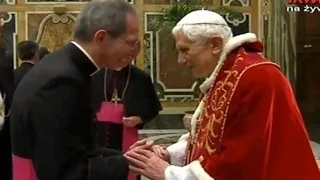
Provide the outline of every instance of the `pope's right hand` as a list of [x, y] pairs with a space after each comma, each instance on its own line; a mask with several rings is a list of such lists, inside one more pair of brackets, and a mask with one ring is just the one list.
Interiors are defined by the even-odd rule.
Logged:
[[159, 157], [164, 160], [168, 162], [170, 161], [170, 155], [168, 151], [167, 151], [165, 147], [158, 145], [153, 145], [151, 149], [153, 152], [154, 153]]

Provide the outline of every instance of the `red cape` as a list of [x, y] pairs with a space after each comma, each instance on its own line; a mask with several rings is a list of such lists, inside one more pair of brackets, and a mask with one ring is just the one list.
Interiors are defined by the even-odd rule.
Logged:
[[189, 143], [187, 163], [191, 163], [191, 170], [202, 180], [212, 179], [216, 180], [320, 180], [320, 172], [317, 166], [310, 144], [309, 139], [290, 84], [277, 66], [267, 60], [259, 54], [262, 46], [258, 41], [254, 43], [244, 44], [242, 47], [235, 50], [229, 55], [217, 78], [215, 85], [209, 91], [198, 136], [197, 143]]

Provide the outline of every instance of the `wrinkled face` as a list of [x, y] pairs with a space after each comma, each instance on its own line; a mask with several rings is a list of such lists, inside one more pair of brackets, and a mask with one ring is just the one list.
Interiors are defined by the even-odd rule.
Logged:
[[197, 43], [190, 41], [181, 31], [175, 36], [176, 42], [176, 47], [178, 51], [179, 55], [178, 59], [178, 63], [186, 66], [192, 69], [193, 75], [198, 78], [204, 77], [208, 77], [212, 72], [217, 64], [220, 54], [222, 50], [223, 42], [220, 37], [214, 37], [210, 39], [206, 42], [201, 43]]
[[119, 36], [115, 38], [111, 37], [109, 33], [103, 30], [99, 31], [95, 35], [95, 39], [97, 43], [96, 43], [98, 51], [100, 62], [103, 62], [103, 66], [109, 69], [114, 69], [112, 70], [119, 69], [125, 67], [132, 62], [132, 61], [137, 55], [137, 49], [140, 45], [139, 36], [139, 25], [138, 18], [128, 13], [126, 21], [126, 32]]

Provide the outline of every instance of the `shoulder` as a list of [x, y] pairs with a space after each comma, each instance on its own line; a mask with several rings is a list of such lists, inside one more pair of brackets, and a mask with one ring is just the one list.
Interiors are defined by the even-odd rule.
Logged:
[[258, 91], [266, 93], [275, 92], [282, 89], [287, 88], [291, 88], [288, 80], [281, 71], [279, 67], [277, 65], [269, 63], [262, 63], [260, 64], [252, 65], [247, 68], [240, 77], [240, 78], [237, 89], [239, 89], [243, 91], [247, 91], [255, 92], [251, 90], [258, 90]]
[[17, 92], [22, 92], [22, 94], [30, 93], [33, 94], [37, 92], [46, 92], [63, 86], [66, 87], [74, 87], [75, 85], [80, 86], [78, 85], [84, 84], [84, 80], [76, 68], [72, 64], [68, 63], [68, 61], [64, 56], [60, 59], [47, 59], [34, 66], [24, 77], [17, 88]]

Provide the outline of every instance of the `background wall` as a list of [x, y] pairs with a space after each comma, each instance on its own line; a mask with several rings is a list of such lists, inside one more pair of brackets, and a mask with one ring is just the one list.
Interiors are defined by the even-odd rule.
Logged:
[[272, 0], [271, 17], [271, 27], [270, 40], [268, 43], [268, 50], [267, 55], [271, 60], [275, 62], [281, 66], [282, 70], [285, 74], [290, 80], [294, 88], [295, 85], [296, 77], [296, 39], [296, 13], [292, 12], [290, 13], [286, 12], [287, 0]]

